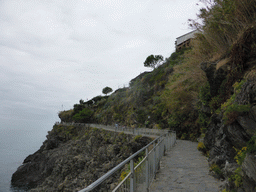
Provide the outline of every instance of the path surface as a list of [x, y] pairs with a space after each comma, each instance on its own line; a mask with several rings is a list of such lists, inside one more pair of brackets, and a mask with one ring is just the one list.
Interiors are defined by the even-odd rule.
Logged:
[[150, 192], [204, 192], [217, 192], [221, 191], [219, 187], [222, 183], [209, 174], [209, 168], [207, 160], [197, 149], [197, 143], [189, 141], [177, 140], [177, 145], [170, 151], [166, 154], [161, 161], [160, 169], [156, 176], [155, 181], [151, 184]]

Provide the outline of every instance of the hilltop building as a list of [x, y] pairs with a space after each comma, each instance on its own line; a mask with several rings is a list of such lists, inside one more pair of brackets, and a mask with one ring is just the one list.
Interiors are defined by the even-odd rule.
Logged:
[[176, 51], [178, 51], [185, 47], [189, 47], [190, 45], [191, 39], [194, 38], [194, 37], [196, 33], [200, 33], [200, 31], [199, 30], [195, 30], [193, 31], [188, 33], [176, 38], [175, 45]]

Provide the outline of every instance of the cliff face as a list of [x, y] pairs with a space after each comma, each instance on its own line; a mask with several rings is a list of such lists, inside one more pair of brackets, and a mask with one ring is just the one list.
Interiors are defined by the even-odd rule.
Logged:
[[214, 62], [206, 62], [201, 64], [201, 68], [205, 71], [210, 87], [210, 91], [211, 99], [201, 107], [204, 114], [210, 118], [205, 134], [204, 141], [205, 146], [209, 153], [209, 162], [211, 169], [221, 178], [225, 179], [226, 183], [226, 190], [233, 190], [251, 192], [256, 191], [256, 104], [256, 77], [255, 69], [256, 59], [255, 57], [256, 27], [249, 27], [233, 46], [228, 58], [224, 58], [221, 66], [218, 64], [222, 61]]
[[[216, 165], [222, 170], [223, 175], [219, 175], [227, 180], [227, 189], [240, 188], [244, 191], [255, 191], [256, 183], [256, 154], [254, 149], [249, 151], [248, 141], [253, 140], [255, 141], [253, 137], [256, 131], [256, 106], [252, 106], [248, 112], [237, 114], [236, 119], [233, 123], [229, 124], [225, 123], [224, 117], [223, 113], [213, 115], [204, 138], [204, 143], [207, 149], [209, 149], [209, 162], [211, 166]], [[253, 104], [256, 97], [256, 86], [255, 82], [246, 82], [242, 87], [241, 92], [236, 96], [237, 103], [248, 103]], [[255, 142], [251, 147], [254, 148]]]
[[[39, 150], [25, 159], [23, 163], [13, 175], [12, 178], [12, 186], [30, 190], [33, 191], [76, 191], [86, 187], [87, 186], [135, 152], [149, 143], [152, 139], [144, 137], [136, 138], [130, 135], [126, 135], [122, 133], [117, 133], [86, 127], [72, 126], [54, 125], [53, 129], [48, 133], [47, 138]], [[113, 178], [108, 179], [97, 191], [105, 191], [113, 187], [115, 182], [119, 181], [120, 173]]]

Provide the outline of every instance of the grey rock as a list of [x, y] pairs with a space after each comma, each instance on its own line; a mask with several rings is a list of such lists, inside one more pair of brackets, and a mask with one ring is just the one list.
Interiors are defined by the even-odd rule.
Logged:
[[[240, 105], [245, 105], [249, 104], [252, 106], [248, 112], [239, 112], [238, 116], [232, 124], [226, 125], [223, 120], [223, 114], [213, 114], [210, 122], [208, 126], [205, 134], [204, 143], [206, 147], [209, 151], [209, 157], [208, 161], [210, 165], [215, 164], [219, 165], [222, 170], [224, 174], [226, 185], [225, 183], [227, 189], [230, 190], [236, 189], [238, 191], [250, 191], [248, 192], [256, 191], [256, 168], [255, 170], [256, 162], [256, 157], [248, 153], [242, 165], [243, 175], [242, 174], [243, 182], [243, 186], [238, 188], [234, 184], [234, 182], [229, 182], [228, 179], [230, 176], [235, 174], [235, 170], [239, 167], [234, 159], [237, 153], [234, 148], [239, 150], [243, 147], [247, 146], [247, 143], [256, 132], [256, 108], [255, 104], [256, 98], [256, 85], [255, 81], [247, 80], [249, 81], [245, 82], [241, 88], [241, 92], [236, 95], [234, 102]], [[214, 66], [207, 64], [201, 65], [202, 69], [206, 71], [206, 75], [210, 84], [211, 88], [216, 87], [218, 90], [219, 81], [216, 82], [215, 78], [217, 74], [216, 70], [214, 70]], [[219, 73], [223, 75], [226, 73], [222, 71]]]
[[255, 188], [256, 186], [256, 165], [255, 161], [256, 163], [256, 158], [255, 154], [253, 154], [247, 153], [245, 158], [242, 164], [242, 170], [247, 177], [255, 183]]
[[223, 172], [226, 178], [228, 178], [232, 175], [234, 175], [236, 170], [239, 166], [237, 163], [229, 163], [227, 160], [224, 169], [223, 167]]
[[[251, 137], [255, 134], [256, 130], [256, 123], [254, 119], [249, 118], [249, 116], [239, 116], [237, 119], [238, 123], [242, 126], [246, 133]], [[254, 115], [254, 111], [253, 109], [253, 113]], [[252, 117], [254, 117], [255, 118], [253, 114]]]
[[245, 132], [244, 128], [239, 125], [239, 124], [235, 122], [236, 123], [230, 124], [232, 125], [227, 125], [225, 131], [226, 134], [230, 144], [235, 147], [240, 149], [241, 148], [246, 146], [248, 141], [250, 140], [250, 136]]
[[[107, 131], [93, 130], [81, 126], [77, 130], [75, 126], [73, 132], [68, 138], [65, 135], [65, 127], [62, 126], [63, 131], [58, 131], [59, 129], [55, 128], [47, 134], [47, 139], [39, 150], [25, 159], [22, 166], [12, 175], [12, 186], [25, 189], [29, 189], [33, 192], [42, 191], [48, 192], [53, 191], [77, 191], [92, 183], [112, 168], [128, 157], [136, 151], [133, 151], [143, 147], [152, 140], [148, 138], [143, 137], [135, 141], [134, 140], [132, 135], [125, 135]], [[116, 183], [119, 178], [118, 173], [117, 175], [109, 179], [100, 187], [95, 191], [106, 191], [114, 186], [110, 184]], [[119, 145], [114, 143], [121, 141]], [[76, 139], [71, 139], [74, 135]], [[128, 146], [125, 148], [122, 146]]]

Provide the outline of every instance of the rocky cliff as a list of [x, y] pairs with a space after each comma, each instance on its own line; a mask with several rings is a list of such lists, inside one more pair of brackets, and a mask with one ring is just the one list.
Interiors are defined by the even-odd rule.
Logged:
[[208, 79], [210, 89], [209, 94], [211, 98], [205, 98], [205, 101], [201, 108], [206, 117], [210, 119], [205, 133], [204, 144], [209, 156], [209, 162], [212, 171], [216, 173], [218, 177], [224, 179], [226, 184], [226, 190], [230, 190], [252, 192], [256, 191], [256, 104], [256, 74], [255, 68], [256, 60], [255, 56], [256, 28], [252, 26], [247, 29], [233, 46], [229, 54], [220, 60], [213, 62], [207, 62], [201, 63], [201, 67], [205, 72]]
[[[225, 119], [224, 114], [225, 113], [213, 114], [204, 139], [204, 143], [206, 147], [209, 151], [209, 162], [211, 167], [218, 166], [221, 170], [219, 176], [225, 178], [227, 183], [227, 189], [240, 189], [240, 191], [255, 191], [256, 183], [255, 177], [256, 175], [256, 154], [254, 148], [255, 144], [255, 140], [254, 135], [256, 131], [256, 106], [252, 106], [247, 112], [239, 112], [235, 114], [229, 114], [235, 116], [233, 122], [228, 125]], [[255, 82], [247, 81], [242, 87], [241, 91], [235, 98], [238, 104], [245, 103], [249, 103], [253, 105], [256, 94], [256, 86]], [[251, 147], [249, 142], [251, 139], [254, 143], [253, 142]], [[250, 151], [249, 147], [253, 148]]]
[[[152, 139], [145, 137], [135, 137], [131, 135], [126, 135], [122, 133], [118, 133], [101, 130], [94, 128], [78, 126], [74, 126], [54, 125], [53, 129], [48, 133], [47, 138], [39, 150], [25, 159], [23, 163], [12, 176], [12, 186], [14, 187], [32, 191], [76, 191], [86, 187], [105, 173], [135, 152], [149, 143]], [[120, 171], [115, 177], [107, 180], [97, 191], [107, 191], [115, 186], [113, 185], [118, 182], [120, 178]]]

